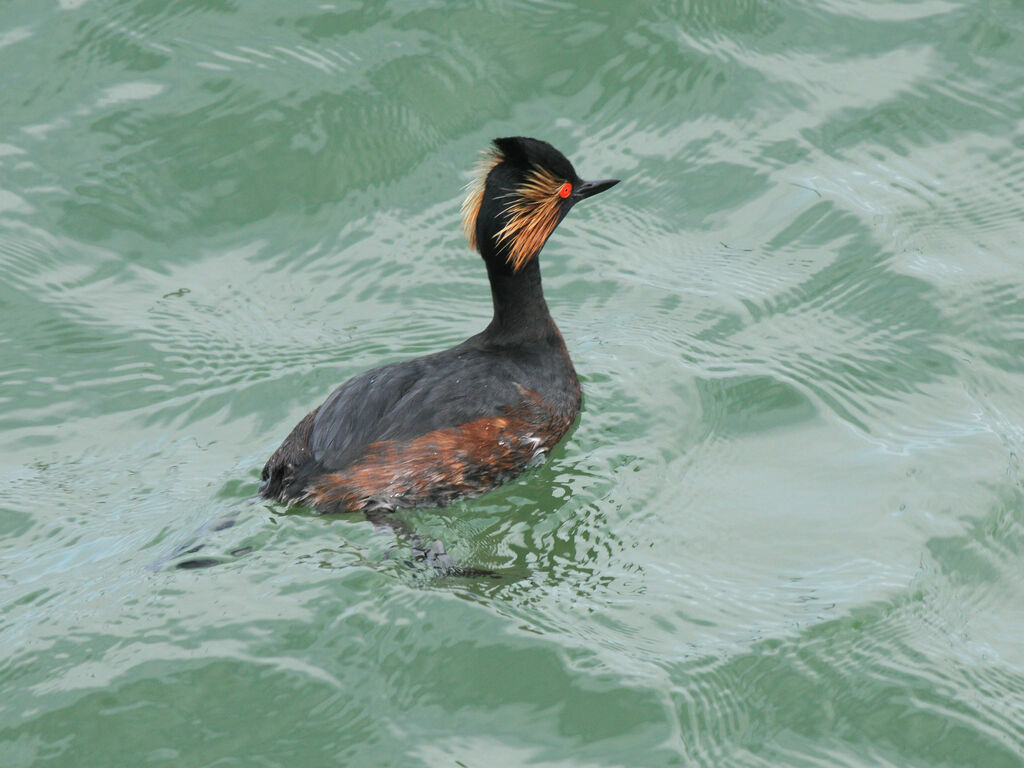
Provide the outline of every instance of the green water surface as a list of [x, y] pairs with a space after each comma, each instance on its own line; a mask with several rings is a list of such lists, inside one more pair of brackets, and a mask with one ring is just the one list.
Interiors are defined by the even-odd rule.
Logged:
[[[1024, 4], [1018, 0], [279, 2], [268, 0], [0, 0], [0, 766], [211, 766], [581, 766], [1024, 766]], [[480, 499], [400, 516], [463, 563], [496, 571], [498, 578], [440, 578], [408, 564], [411, 543], [356, 517], [322, 517], [251, 499], [262, 463], [297, 421], [343, 379], [370, 367], [446, 347], [481, 329], [491, 313], [485, 272], [460, 235], [459, 205], [478, 152], [496, 135], [538, 135], [565, 151], [585, 178], [622, 177], [618, 187], [574, 209], [542, 253], [546, 295], [582, 378], [586, 399], [579, 425], [543, 466]], [[172, 552], [198, 531], [217, 568], [176, 571]], [[210, 523], [235, 513], [237, 526], [213, 532]]]

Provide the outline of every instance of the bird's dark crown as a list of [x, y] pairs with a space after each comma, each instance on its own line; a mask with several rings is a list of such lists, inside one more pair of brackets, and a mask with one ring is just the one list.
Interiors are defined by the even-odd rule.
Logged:
[[507, 137], [493, 140], [493, 145], [502, 155], [506, 162], [525, 171], [537, 168], [547, 169], [555, 175], [568, 180], [577, 179], [576, 173], [571, 163], [561, 152], [545, 141], [524, 137]]

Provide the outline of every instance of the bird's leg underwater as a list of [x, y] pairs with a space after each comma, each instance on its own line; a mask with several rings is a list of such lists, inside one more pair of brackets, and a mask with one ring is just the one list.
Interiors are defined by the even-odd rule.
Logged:
[[[379, 510], [364, 513], [365, 517], [377, 530], [393, 534], [396, 538], [405, 540], [412, 546], [413, 558], [402, 562], [413, 569], [420, 563], [430, 567], [437, 576], [474, 578], [481, 577], [497, 578], [497, 574], [490, 570], [462, 566], [453, 560], [439, 539], [428, 544], [412, 526], [388, 512]], [[197, 555], [209, 544], [213, 534], [232, 528], [237, 522], [246, 508], [265, 502], [261, 497], [252, 497], [239, 504], [227, 514], [200, 526], [166, 556], [149, 566], [149, 570], [161, 570], [169, 563], [173, 563], [172, 568], [180, 570], [204, 569], [230, 562], [229, 558]], [[237, 558], [252, 551], [252, 546], [245, 546], [229, 551], [230, 558]], [[385, 558], [389, 557], [395, 546], [388, 550]]]
[[[438, 539], [428, 544], [409, 524], [386, 511], [377, 510], [364, 512], [366, 519], [373, 524], [378, 531], [393, 533], [396, 537], [406, 539], [412, 547], [413, 559], [404, 561], [407, 566], [416, 567], [414, 563], [422, 563], [432, 568], [437, 576], [450, 576], [474, 578], [479, 577], [497, 578], [498, 574], [490, 570], [463, 566], [455, 562], [447, 552], [442, 542]], [[386, 559], [390, 557], [393, 547], [384, 555]]]
[[[162, 570], [166, 564], [178, 558], [198, 553], [207, 546], [211, 534], [231, 528], [236, 524], [244, 509], [262, 501], [256, 496], [239, 504], [226, 515], [201, 525], [183, 542], [175, 547], [171, 553], [149, 566], [149, 570]], [[208, 557], [187, 557], [174, 563], [173, 568], [185, 570], [207, 568], [227, 562], [226, 558]], [[230, 556], [238, 558], [252, 551], [252, 546], [243, 546], [230, 551]]]

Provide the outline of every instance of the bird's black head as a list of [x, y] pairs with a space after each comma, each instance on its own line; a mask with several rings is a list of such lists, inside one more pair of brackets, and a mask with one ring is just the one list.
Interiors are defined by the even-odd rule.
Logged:
[[463, 207], [464, 227], [471, 246], [479, 250], [484, 260], [498, 262], [515, 272], [537, 255], [553, 231], [576, 202], [609, 188], [619, 181], [614, 179], [591, 182], [581, 180], [568, 159], [547, 142], [525, 137], [496, 138], [480, 165], [478, 177], [471, 184]]

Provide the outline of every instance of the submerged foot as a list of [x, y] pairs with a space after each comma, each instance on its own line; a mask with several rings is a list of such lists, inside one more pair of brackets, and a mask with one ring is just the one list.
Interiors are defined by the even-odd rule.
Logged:
[[240, 517], [240, 512], [236, 511], [224, 517], [219, 518], [198, 528], [187, 540], [177, 546], [167, 555], [149, 566], [150, 570], [159, 571], [169, 564], [173, 569], [189, 570], [207, 568], [228, 562], [252, 551], [252, 546], [238, 547], [228, 553], [229, 557], [191, 557], [206, 548], [210, 534], [226, 530], [234, 526]]
[[428, 546], [413, 546], [414, 560], [430, 566], [438, 576], [474, 578], [482, 577], [499, 578], [498, 574], [491, 570], [464, 566], [459, 564], [447, 553], [443, 544], [440, 540], [436, 540]]

